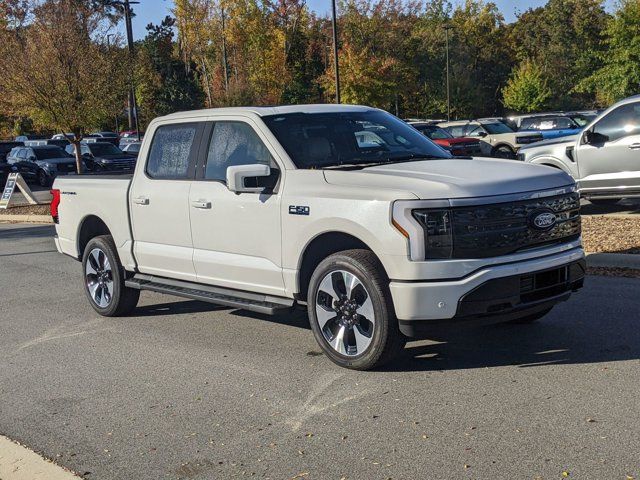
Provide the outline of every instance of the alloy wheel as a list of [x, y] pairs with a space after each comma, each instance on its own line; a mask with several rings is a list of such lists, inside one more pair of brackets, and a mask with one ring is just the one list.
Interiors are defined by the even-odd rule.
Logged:
[[114, 284], [112, 268], [106, 255], [100, 248], [94, 248], [88, 255], [85, 268], [85, 276], [86, 286], [92, 300], [98, 307], [103, 308], [108, 307], [113, 297]]
[[320, 330], [328, 344], [339, 354], [352, 357], [363, 354], [371, 344], [375, 328], [375, 316], [373, 304], [370, 295], [363, 283], [356, 275], [344, 270], [337, 270], [329, 273], [323, 278], [317, 290], [315, 311]]

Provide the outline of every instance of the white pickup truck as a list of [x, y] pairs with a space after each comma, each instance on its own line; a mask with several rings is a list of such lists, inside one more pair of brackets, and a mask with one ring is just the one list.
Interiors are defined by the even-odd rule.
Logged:
[[384, 111], [362, 106], [298, 106], [214, 109], [180, 113], [158, 118], [149, 125], [133, 176], [82, 176], [57, 178], [53, 186], [52, 214], [56, 223], [56, 244], [59, 251], [81, 261], [86, 294], [93, 308], [103, 316], [125, 315], [135, 308], [141, 290], [151, 290], [263, 313], [281, 312], [306, 304], [313, 334], [328, 357], [341, 366], [365, 370], [385, 363], [404, 346], [407, 337], [424, 336], [435, 323], [535, 321], [582, 286], [585, 269], [578, 198], [573, 179], [561, 171], [515, 161], [464, 158], [456, 159], [416, 130]]

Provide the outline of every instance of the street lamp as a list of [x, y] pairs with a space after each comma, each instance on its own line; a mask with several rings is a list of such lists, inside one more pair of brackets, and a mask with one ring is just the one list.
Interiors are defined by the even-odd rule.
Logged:
[[448, 23], [444, 25], [445, 32], [446, 52], [446, 84], [447, 106], [447, 121], [450, 121], [451, 116], [450, 97], [450, 76], [449, 53], [449, 30], [453, 28], [450, 23], [449, 25]]
[[340, 93], [339, 65], [338, 58], [338, 42], [337, 21], [336, 4], [336, 0], [332, 0], [332, 16], [333, 38], [334, 59], [335, 69], [336, 103], [341, 104]]

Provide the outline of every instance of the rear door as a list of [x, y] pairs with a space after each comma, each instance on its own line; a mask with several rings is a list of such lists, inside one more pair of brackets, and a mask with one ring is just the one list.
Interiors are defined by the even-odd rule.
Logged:
[[144, 161], [136, 171], [129, 195], [135, 254], [140, 272], [191, 281], [196, 281], [196, 275], [192, 260], [193, 250], [190, 221], [189, 194], [195, 171], [196, 158], [204, 126], [203, 122], [186, 121], [161, 124], [148, 134], [153, 138], [140, 154]]
[[622, 188], [631, 191], [640, 191], [640, 102], [635, 102], [622, 105], [609, 113], [592, 126], [590, 130], [602, 136], [602, 141], [590, 144], [579, 143], [577, 155], [581, 190], [585, 192], [603, 193], [617, 191]]
[[190, 213], [194, 252], [194, 263], [198, 281], [224, 287], [276, 295], [284, 295], [284, 286], [281, 257], [281, 222], [280, 209], [281, 197], [277, 187], [273, 192], [236, 194], [227, 188], [226, 168], [233, 165], [266, 164], [271, 166], [273, 175], [281, 175], [281, 169], [275, 160], [276, 156], [258, 125], [243, 117], [229, 117], [219, 119], [209, 124], [201, 152], [197, 176], [190, 193]]

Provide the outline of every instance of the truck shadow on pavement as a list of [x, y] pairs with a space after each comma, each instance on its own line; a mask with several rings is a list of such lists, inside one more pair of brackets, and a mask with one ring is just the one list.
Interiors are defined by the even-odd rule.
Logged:
[[55, 230], [53, 225], [48, 225], [26, 226], [21, 225], [14, 228], [3, 228], [0, 232], [0, 240], [15, 239], [24, 239], [29, 238], [33, 239], [38, 238], [47, 238], [45, 237], [53, 238], [55, 234]]
[[457, 331], [434, 330], [429, 343], [421, 342], [409, 343], [399, 358], [384, 369], [390, 371], [445, 370], [469, 369], [504, 366], [531, 367], [546, 365], [598, 363], [640, 359], [640, 336], [637, 316], [616, 312], [588, 315], [581, 311], [570, 312], [564, 308], [560, 311], [551, 313], [537, 323], [526, 325], [513, 325], [507, 324], [478, 327], [465, 327]]

